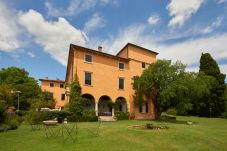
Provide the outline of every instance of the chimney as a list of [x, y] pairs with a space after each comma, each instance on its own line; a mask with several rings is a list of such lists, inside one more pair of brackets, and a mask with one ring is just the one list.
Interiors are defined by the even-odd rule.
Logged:
[[102, 46], [98, 46], [98, 51], [102, 52]]

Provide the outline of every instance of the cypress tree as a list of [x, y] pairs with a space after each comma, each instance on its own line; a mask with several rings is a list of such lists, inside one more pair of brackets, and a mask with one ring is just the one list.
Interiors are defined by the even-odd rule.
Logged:
[[199, 72], [201, 73], [202, 72], [209, 76], [212, 76], [215, 80], [215, 82], [212, 87], [210, 91], [211, 94], [210, 99], [211, 100], [207, 100], [207, 116], [211, 115], [212, 116], [219, 116], [224, 110], [224, 102], [223, 98], [225, 87], [225, 77], [226, 75], [221, 73], [219, 67], [217, 63], [212, 57], [209, 53], [202, 53], [200, 60], [200, 68]]
[[69, 104], [69, 110], [74, 114], [79, 115], [77, 116], [82, 116], [83, 110], [83, 98], [81, 96], [81, 89], [78, 78], [76, 77], [74, 81], [72, 82], [71, 87], [70, 93]]

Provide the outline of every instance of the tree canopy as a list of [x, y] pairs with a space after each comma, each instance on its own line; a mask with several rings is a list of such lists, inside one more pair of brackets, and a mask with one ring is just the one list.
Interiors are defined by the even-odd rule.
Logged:
[[0, 71], [0, 94], [1, 99], [5, 101], [7, 104], [8, 105], [12, 105], [16, 106], [17, 104], [17, 95], [14, 93], [11, 92], [19, 91], [21, 92], [20, 95], [20, 108], [25, 110], [29, 108], [30, 106], [30, 102], [28, 101], [32, 98], [36, 98], [41, 92], [41, 90], [39, 86], [37, 81], [34, 78], [30, 77], [29, 78], [29, 73], [24, 69], [19, 68], [15, 67], [11, 67], [7, 68], [2, 68]]
[[205, 105], [209, 106], [209, 109], [213, 117], [214, 116], [219, 116], [225, 110], [224, 106], [224, 102], [225, 100], [223, 98], [225, 87], [225, 77], [226, 75], [221, 73], [219, 67], [217, 63], [212, 57], [209, 53], [205, 53], [201, 55], [200, 62], [200, 68], [199, 73], [204, 73], [209, 76], [212, 76], [215, 80], [210, 90], [211, 95], [210, 96], [209, 98], [205, 98], [207, 102], [207, 104]]
[[144, 70], [143, 74], [139, 77], [135, 78], [133, 85], [133, 87], [136, 91], [136, 94], [135, 99], [138, 100], [143, 100], [144, 96], [146, 98], [150, 98], [153, 100], [155, 108], [155, 117], [159, 119], [161, 112], [170, 106], [170, 102], [167, 102], [163, 99], [161, 99], [162, 92], [166, 89], [166, 87], [179, 77], [184, 73], [185, 67], [182, 63], [178, 62], [172, 65], [170, 60], [158, 60], [156, 63], [152, 64], [146, 69]]
[[[185, 115], [208, 116], [219, 116], [223, 112], [225, 107], [223, 99], [223, 93], [224, 75], [220, 73], [220, 71], [217, 64], [214, 60], [210, 64], [214, 72], [209, 71], [209, 63], [206, 63], [202, 58], [201, 68], [199, 73], [190, 72], [186, 72], [184, 67], [187, 67], [180, 62], [173, 63], [169, 60], [159, 60], [145, 69], [141, 76], [134, 78], [133, 83], [133, 87], [135, 91], [134, 102], [135, 105], [138, 105], [142, 103], [147, 100], [152, 100], [154, 104], [155, 108], [155, 116], [157, 120], [160, 116], [160, 114], [170, 108], [175, 108], [178, 115]], [[207, 59], [207, 55], [205, 60], [211, 60], [213, 59]], [[212, 110], [210, 107], [212, 104]]]

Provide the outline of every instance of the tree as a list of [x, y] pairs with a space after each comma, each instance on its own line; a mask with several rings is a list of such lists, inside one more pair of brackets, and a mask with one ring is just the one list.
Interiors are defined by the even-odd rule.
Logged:
[[[30, 102], [31, 98], [35, 98], [39, 96], [41, 92], [41, 90], [39, 86], [37, 81], [33, 78], [28, 76], [30, 75], [29, 74], [25, 69], [21, 69], [16, 67], [10, 67], [8, 68], [2, 68], [0, 71], [0, 87], [2, 88], [7, 86], [7, 85], [11, 87], [10, 89], [7, 89], [7, 93], [10, 94], [12, 90], [15, 91], [20, 91], [20, 105], [21, 109], [25, 109], [27, 110], [30, 106]], [[17, 105], [17, 97], [15, 93], [13, 97], [12, 105]], [[12, 100], [8, 99], [10, 100], [6, 100], [4, 101], [9, 102]]]
[[204, 53], [206, 54], [202, 54], [200, 60], [200, 68], [199, 72], [202, 73], [202, 72], [209, 76], [211, 76], [215, 78], [215, 82], [210, 90], [211, 94], [210, 98], [206, 100], [207, 102], [207, 106], [209, 106], [209, 109], [210, 111], [207, 111], [207, 116], [209, 112], [213, 113], [212, 114], [212, 116], [219, 116], [224, 110], [224, 101], [223, 97], [225, 88], [225, 77], [226, 75], [221, 73], [219, 67], [217, 63], [211, 56], [209, 53]]
[[39, 97], [31, 99], [30, 101], [31, 103], [31, 107], [34, 108], [53, 108], [55, 103], [55, 99], [53, 97], [52, 93], [51, 93], [47, 91], [43, 91]]
[[210, 96], [210, 89], [214, 80], [211, 76], [208, 76], [204, 74], [200, 74], [191, 72], [186, 72], [180, 76], [171, 83], [164, 88], [160, 95], [160, 99], [164, 102], [169, 102], [170, 106], [176, 108], [177, 114], [180, 115], [189, 115], [187, 114], [194, 115], [202, 115], [204, 114], [204, 110], [206, 110], [206, 104], [207, 103], [203, 102], [203, 98], [209, 98]]
[[174, 63], [176, 64], [171, 64], [171, 60], [158, 60], [156, 63], [152, 64], [146, 69], [144, 71], [140, 77], [135, 78], [133, 83], [133, 87], [135, 90], [135, 97], [133, 98], [140, 100], [148, 99], [152, 99], [153, 102], [155, 107], [155, 118], [159, 120], [162, 111], [166, 110], [167, 108], [171, 106], [171, 103], [169, 102], [165, 99], [161, 99], [161, 96], [166, 87], [169, 85], [179, 77], [185, 72], [185, 65], [179, 62]]
[[73, 82], [72, 82], [70, 91], [69, 106], [69, 110], [74, 114], [80, 116], [82, 116], [83, 110], [83, 98], [81, 96], [81, 89], [78, 79], [77, 75], [75, 79]]
[[0, 87], [0, 100], [4, 101], [5, 102], [7, 106], [12, 106], [13, 104], [14, 96], [12, 92], [12, 88], [13, 89], [11, 85], [3, 84], [1, 84]]

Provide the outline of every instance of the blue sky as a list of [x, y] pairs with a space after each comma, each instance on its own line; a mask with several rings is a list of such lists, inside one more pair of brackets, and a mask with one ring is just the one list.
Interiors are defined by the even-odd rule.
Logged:
[[45, 0], [34, 1], [28, 0], [0, 0], [0, 68], [14, 66], [24, 68], [36, 79], [43, 78], [47, 76], [52, 79], [60, 78], [65, 79], [66, 66], [68, 54], [69, 44], [71, 43], [95, 49], [100, 45], [103, 46], [104, 51], [111, 54], [116, 54], [123, 46], [129, 42], [134, 43], [152, 50], [159, 52], [158, 58], [162, 58], [171, 59], [175, 61], [179, 60], [188, 65], [187, 71], [198, 71], [199, 61], [202, 52], [209, 52], [218, 62], [222, 72], [227, 75], [227, 0], [152, 0], [154, 1], [137, 0]]

